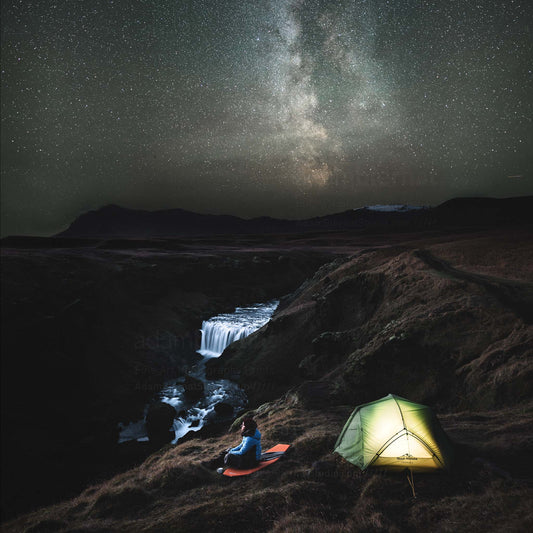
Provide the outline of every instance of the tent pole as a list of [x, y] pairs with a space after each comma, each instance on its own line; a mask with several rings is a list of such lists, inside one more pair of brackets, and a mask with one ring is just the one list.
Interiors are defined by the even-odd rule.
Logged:
[[413, 498], [417, 499], [416, 498], [416, 494], [414, 484], [414, 480], [413, 473], [411, 469], [408, 469], [407, 475], [407, 479], [412, 490]]

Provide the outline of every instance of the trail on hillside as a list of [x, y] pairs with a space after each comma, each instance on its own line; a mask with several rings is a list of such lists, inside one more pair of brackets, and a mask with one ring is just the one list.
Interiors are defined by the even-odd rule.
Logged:
[[501, 304], [510, 309], [515, 313], [527, 324], [533, 323], [533, 284], [524, 282], [474, 273], [458, 269], [452, 266], [446, 261], [433, 255], [429, 250], [423, 249], [414, 251], [414, 255], [420, 259], [431, 268], [457, 280], [462, 280], [474, 283], [483, 287], [497, 298]]

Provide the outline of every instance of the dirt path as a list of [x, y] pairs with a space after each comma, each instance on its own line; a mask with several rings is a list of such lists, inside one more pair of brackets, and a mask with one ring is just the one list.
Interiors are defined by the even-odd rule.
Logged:
[[446, 261], [435, 256], [429, 251], [425, 249], [419, 249], [414, 252], [415, 256], [422, 260], [431, 268], [439, 272], [458, 280], [463, 280], [478, 284], [483, 287], [497, 298], [505, 307], [509, 308], [515, 313], [527, 324], [533, 323], [533, 284], [529, 283], [478, 274], [458, 269], [452, 266]]

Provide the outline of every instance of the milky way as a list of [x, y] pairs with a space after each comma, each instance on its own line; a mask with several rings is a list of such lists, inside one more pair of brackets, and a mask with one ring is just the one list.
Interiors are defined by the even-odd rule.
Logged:
[[531, 34], [533, 15], [530, 1], [387, 0], [331, 1], [309, 0], [15, 1], [2, 1], [2, 234], [23, 233], [47, 235], [63, 229], [78, 213], [112, 203], [147, 209], [178, 207], [208, 213], [301, 218], [377, 203], [434, 204], [455, 196], [509, 196], [533, 193], [532, 163], [533, 49]]

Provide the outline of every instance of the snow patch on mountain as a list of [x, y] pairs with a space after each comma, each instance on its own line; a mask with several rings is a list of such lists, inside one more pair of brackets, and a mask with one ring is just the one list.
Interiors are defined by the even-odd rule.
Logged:
[[355, 210], [364, 209], [372, 211], [383, 212], [405, 212], [426, 209], [428, 208], [425, 206], [417, 206], [401, 204], [393, 204], [383, 205], [378, 204], [378, 205], [367, 206], [360, 208], [353, 209]]

